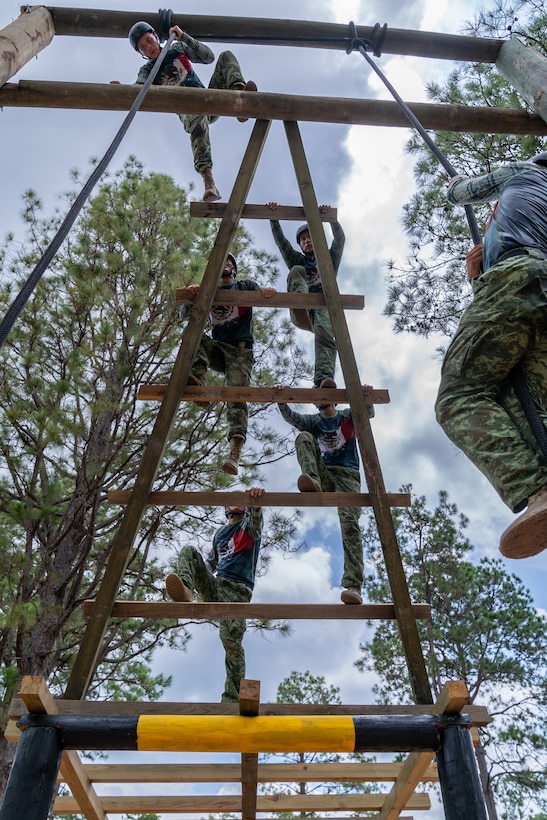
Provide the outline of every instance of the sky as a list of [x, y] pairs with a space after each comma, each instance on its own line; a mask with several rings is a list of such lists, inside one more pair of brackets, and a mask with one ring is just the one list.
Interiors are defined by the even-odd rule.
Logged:
[[[390, 391], [391, 404], [377, 407], [372, 427], [387, 490], [392, 493], [408, 482], [433, 508], [442, 489], [469, 519], [468, 536], [475, 547], [471, 560], [498, 556], [498, 536], [514, 518], [485, 479], [449, 441], [435, 422], [433, 407], [439, 380], [438, 338], [424, 339], [394, 334], [389, 320], [381, 315], [386, 299], [386, 259], [405, 260], [407, 240], [401, 227], [401, 208], [414, 192], [412, 163], [404, 152], [409, 129], [303, 123], [301, 130], [318, 201], [336, 207], [347, 240], [339, 277], [341, 292], [365, 294], [366, 311], [346, 313], [362, 382]], [[21, 194], [31, 187], [51, 209], [59, 193], [72, 188], [70, 168], [89, 173], [89, 158], [102, 156], [123, 120], [123, 112], [3, 108], [0, 112], [2, 196], [0, 202], [0, 232], [20, 231]], [[295, 670], [324, 676], [330, 685], [338, 686], [343, 703], [371, 703], [373, 678], [354, 669], [364, 628], [355, 622], [294, 622], [291, 638], [246, 633], [247, 677], [260, 680], [262, 701], [274, 701], [279, 682]], [[255, 80], [260, 90], [291, 94], [390, 99], [389, 94], [360, 55], [310, 49], [239, 45], [235, 50], [246, 78]], [[302, 0], [297, 4], [284, 0], [269, 5], [243, 0], [230, 0], [229, 16], [270, 17], [369, 24], [386, 22], [389, 27], [458, 34], [481, 5], [473, 0], [451, 3], [446, 0]], [[254, 595], [255, 602], [339, 602], [341, 550], [336, 510], [304, 511], [301, 534], [307, 544], [307, 551], [286, 557], [275, 555], [268, 573], [258, 581]], [[112, 79], [133, 83], [141, 61], [125, 40], [58, 37], [9, 82], [30, 79], [108, 83]], [[148, 170], [171, 174], [180, 185], [196, 184], [195, 197], [200, 197], [201, 181], [193, 171], [188, 139], [175, 115], [141, 112], [135, 118], [109, 169], [120, 169], [129, 155], [136, 155]], [[187, 653], [160, 652], [156, 662], [174, 678], [165, 700], [219, 701], [224, 674], [222, 648], [213, 627], [195, 626]], [[274, 122], [247, 202], [301, 205], [281, 122]], [[211, 128], [216, 183], [226, 202], [253, 125], [224, 117]], [[425, 83], [445, 78], [453, 66], [450, 62], [385, 55], [379, 65], [406, 101], [425, 101]], [[539, 609], [546, 609], [546, 554], [521, 561], [504, 560], [507, 571], [516, 575], [529, 588]], [[271, 491], [296, 490], [297, 459], [265, 475], [264, 487]], [[260, 248], [277, 253], [267, 222], [251, 221], [245, 224]], [[225, 14], [226, 0], [186, 1], [186, 14]], [[156, 12], [143, 0], [96, 1], [92, 7]], [[0, 29], [19, 16], [19, 2], [4, 0], [0, 12]], [[212, 66], [197, 66], [198, 75], [207, 84]], [[420, 816], [432, 820], [443, 816], [438, 807]], [[300, 333], [312, 359], [312, 343]], [[217, 55], [225, 45], [211, 44]], [[295, 225], [285, 224], [289, 237]], [[74, 7], [73, 1], [54, 4]]]

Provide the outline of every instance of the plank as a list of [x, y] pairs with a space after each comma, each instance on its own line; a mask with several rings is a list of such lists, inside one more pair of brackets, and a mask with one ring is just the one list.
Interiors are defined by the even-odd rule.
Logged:
[[[317, 293], [304, 293], [279, 291], [273, 297], [264, 297], [260, 291], [234, 291], [218, 289], [212, 304], [219, 305], [237, 305], [254, 307], [285, 308], [295, 307], [300, 308], [325, 308], [326, 304], [323, 294]], [[365, 301], [364, 296], [353, 294], [341, 295], [342, 304], [345, 309], [360, 310], [364, 308]], [[178, 288], [175, 293], [176, 302], [188, 304], [196, 302], [196, 296], [184, 288]]]
[[[242, 98], [238, 105], [238, 115], [271, 120], [292, 120], [375, 126], [409, 128], [409, 121], [396, 102], [387, 100], [308, 96], [291, 96], [286, 94], [229, 92], [223, 90], [151, 86], [141, 106], [140, 111], [175, 113], [206, 113], [217, 116], [234, 116], [233, 94], [240, 94]], [[18, 83], [6, 83], [0, 90], [0, 107], [56, 108], [61, 109], [128, 111], [138, 94], [138, 88], [133, 85], [119, 85], [28, 80], [22, 80]], [[547, 125], [542, 118], [523, 109], [516, 109], [409, 102], [410, 109], [427, 130], [440, 131], [535, 135], [544, 137], [547, 133]]]
[[[78, 752], [73, 750], [64, 750], [60, 766], [60, 773], [70, 789], [77, 804], [78, 811], [84, 814], [87, 820], [106, 820], [106, 815], [99, 798], [81, 762]], [[28, 711], [35, 714], [58, 714], [59, 712], [56, 702], [50, 693], [44, 678], [36, 676], [25, 676], [22, 681], [19, 694]]]
[[[181, 491], [156, 491], [150, 492], [145, 502], [148, 505], [185, 506], [231, 506], [292, 507], [296, 508], [307, 507], [329, 507], [352, 506], [365, 507], [372, 506], [373, 499], [370, 493], [350, 493], [334, 492], [310, 493], [266, 492], [255, 498], [242, 491], [201, 491], [197, 492]], [[391, 507], [407, 507], [411, 505], [410, 493], [387, 493], [384, 502]], [[116, 490], [108, 492], [108, 503], [123, 505], [130, 503], [132, 491]]]
[[[192, 814], [241, 813], [241, 797], [228, 795], [171, 796], [159, 795], [140, 796], [125, 795], [120, 797], [116, 796], [102, 796], [101, 800], [105, 812], [118, 814], [125, 813], [168, 813]], [[385, 798], [385, 793], [352, 795], [333, 794], [305, 795], [260, 795], [257, 799], [257, 812], [304, 812], [379, 811]], [[79, 808], [75, 800], [69, 797], [57, 797], [54, 803], [54, 812], [60, 814], [77, 813]], [[408, 808], [412, 810], [429, 810], [431, 806], [429, 795], [420, 793], [412, 796], [408, 802]]]
[[[216, 602], [182, 603], [161, 601], [130, 601], [120, 600], [115, 602], [112, 611], [112, 617], [129, 618], [154, 618], [200, 620], [230, 618], [281, 620], [387, 620], [395, 619], [395, 607], [391, 603], [354, 605], [336, 604], [272, 604], [249, 602], [220, 603]], [[414, 604], [412, 608], [413, 616], [425, 620], [431, 620], [431, 608], [429, 604]], [[83, 617], [91, 617], [95, 604], [92, 599], [83, 603]]]
[[[256, 219], [305, 222], [304, 210], [302, 206], [284, 206], [280, 205], [274, 210], [263, 204], [246, 204], [242, 210], [241, 219]], [[190, 216], [201, 218], [221, 218], [227, 204], [219, 202], [190, 201]], [[321, 221], [331, 223], [337, 221], [337, 208], [330, 207], [328, 213], [319, 212]]]
[[[286, 387], [281, 391], [275, 387], [229, 387], [222, 385], [210, 385], [204, 387], [186, 386], [181, 397], [181, 401], [206, 400], [210, 402], [219, 401], [242, 401], [249, 402], [313, 404], [331, 401], [337, 404], [348, 404], [349, 400], [345, 389], [302, 388]], [[165, 394], [166, 385], [156, 384], [140, 384], [137, 394], [137, 400], [156, 401], [162, 401]], [[366, 405], [383, 404], [388, 404], [390, 399], [388, 390], [373, 390], [366, 398]]]

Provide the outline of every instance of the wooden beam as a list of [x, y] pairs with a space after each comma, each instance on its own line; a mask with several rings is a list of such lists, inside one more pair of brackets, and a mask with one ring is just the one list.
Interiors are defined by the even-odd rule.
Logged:
[[[289, 221], [305, 221], [304, 207], [298, 206], [285, 206], [279, 205], [275, 211], [271, 209], [266, 205], [252, 204], [246, 204], [242, 210], [241, 219], [253, 219]], [[200, 218], [221, 218], [227, 204], [219, 202], [190, 201], [190, 216]], [[331, 223], [337, 221], [337, 209], [332, 207], [326, 213], [320, 212], [321, 221]]]
[[[408, 800], [419, 783], [423, 781], [425, 773], [431, 765], [434, 755], [426, 752], [422, 753], [413, 752], [409, 754], [393, 787], [378, 816], [378, 820], [397, 820], [400, 816], [400, 812], [407, 807]], [[437, 714], [459, 714], [469, 701], [469, 695], [464, 681], [447, 681], [431, 711]]]
[[[82, 764], [77, 751], [64, 751], [60, 762], [60, 773], [70, 789], [78, 807], [77, 812], [85, 815], [86, 820], [106, 820], [106, 815], [99, 798]], [[50, 693], [44, 678], [36, 676], [25, 676], [22, 681], [19, 695], [29, 712], [35, 714], [59, 714], [59, 710], [56, 702]]]
[[173, 367], [168, 387], [142, 458], [136, 480], [119, 528], [111, 545], [109, 557], [97, 596], [97, 604], [93, 616], [88, 622], [68, 683], [66, 695], [71, 698], [82, 698], [91, 680], [116, 596], [121, 585], [152, 487], [159, 469], [170, 431], [179, 406], [179, 397], [186, 383], [211, 309], [214, 296], [218, 288], [218, 280], [236, 231], [240, 215], [255, 173], [270, 126], [268, 121], [256, 121], [225, 213], [219, 227], [215, 243], [209, 258], [200, 287], [200, 294], [183, 334], [183, 339]]
[[[264, 297], [260, 291], [232, 291], [219, 289], [213, 300], [213, 305], [235, 305], [272, 308], [287, 308], [291, 307], [308, 308], [319, 308], [327, 306], [323, 295], [319, 293], [306, 293], [278, 291], [274, 296]], [[341, 295], [342, 304], [345, 309], [363, 310], [364, 306], [364, 296], [353, 294]], [[178, 288], [175, 294], [177, 303], [195, 303], [197, 295], [186, 288]]]
[[0, 31], [0, 86], [4, 85], [8, 79], [14, 75], [53, 40], [55, 32], [52, 16], [44, 6], [35, 6]]
[[[311, 403], [315, 404], [330, 401], [338, 404], [349, 403], [346, 389], [296, 388], [288, 387], [281, 391], [274, 387], [227, 387], [223, 385], [212, 385], [203, 387], [189, 386], [185, 388], [180, 400], [187, 401], [205, 400], [209, 402], [224, 401], [235, 401], [277, 403], [281, 402], [302, 404]], [[151, 401], [162, 401], [167, 386], [155, 384], [148, 385], [142, 384], [138, 388], [137, 399]], [[366, 398], [366, 405], [389, 404], [389, 394], [387, 390], [373, 390]]]
[[[241, 783], [241, 764], [220, 763], [172, 764], [168, 763], [152, 764], [127, 763], [121, 764], [93, 763], [82, 766], [91, 783]], [[396, 780], [404, 763], [300, 763], [278, 764], [264, 763], [258, 765], [257, 777], [258, 783], [292, 782], [388, 782]], [[432, 763], [424, 773], [423, 782], [438, 782], [438, 774], [436, 765]], [[64, 782], [62, 772], [58, 782]]]
[[[106, 813], [166, 813], [179, 814], [196, 813], [200, 814], [233, 813], [239, 814], [241, 810], [241, 797], [228, 795], [173, 796], [157, 795], [143, 796], [126, 795], [118, 797], [101, 796], [102, 805]], [[335, 818], [337, 812], [378, 811], [382, 806], [386, 795], [381, 793], [352, 795], [335, 794], [303, 795], [262, 795], [257, 798], [257, 812], [331, 812]], [[54, 812], [58, 814], [78, 813], [79, 809], [77, 802], [72, 797], [57, 797], [54, 803]], [[408, 802], [408, 808], [412, 810], [429, 810], [431, 806], [429, 795], [420, 793], [412, 796]]]
[[[350, 506], [369, 507], [374, 502], [370, 493], [347, 493], [337, 492], [309, 493], [267, 492], [255, 498], [242, 491], [203, 491], [191, 492], [183, 491], [158, 491], [149, 493], [144, 502], [146, 506], [239, 506], [282, 507], [287, 506], [296, 508], [307, 507], [331, 507]], [[384, 502], [390, 507], [406, 507], [411, 505], [410, 495], [405, 493], [387, 493]], [[133, 491], [116, 490], [108, 492], [108, 503], [125, 505], [130, 503]]]
[[[176, 113], [196, 113], [220, 116], [234, 116], [234, 95], [238, 95], [238, 116], [273, 120], [288, 120], [410, 128], [409, 121], [396, 102], [371, 99], [350, 99], [337, 97], [299, 96], [259, 92], [251, 94], [245, 92], [162, 86], [151, 86], [141, 106], [140, 111]], [[48, 81], [22, 80], [17, 84], [7, 84], [0, 88], [0, 107], [23, 107], [89, 110], [109, 110], [128, 111], [140, 89], [136, 85], [56, 82]], [[547, 126], [542, 118], [523, 110], [473, 106], [408, 102], [409, 107], [425, 128], [432, 131], [442, 131], [484, 133], [547, 135]]]
[[543, 120], [547, 122], [547, 60], [539, 51], [523, 44], [520, 40], [512, 38], [502, 44], [496, 63], [496, 67], [509, 83], [517, 90], [519, 94]]
[[[231, 619], [235, 618], [277, 620], [385, 620], [396, 618], [394, 604], [362, 604], [358, 606], [351, 606], [340, 604], [292, 604], [239, 603], [221, 603], [215, 602], [181, 603], [157, 601], [120, 601], [115, 602], [112, 611], [112, 617], [128, 618], [202, 620]], [[426, 620], [431, 620], [431, 607], [427, 604], [414, 604], [412, 608], [414, 617]], [[90, 617], [93, 613], [95, 602], [90, 599], [83, 604], [83, 617]]]
[[372, 432], [371, 423], [362, 388], [356, 360], [344, 312], [341, 303], [332, 261], [318, 213], [318, 207], [310, 172], [297, 122], [285, 122], [285, 129], [297, 180], [306, 214], [317, 263], [334, 333], [341, 366], [352, 411], [352, 417], [368, 489], [383, 553], [386, 570], [397, 615], [397, 620], [408, 669], [412, 689], [417, 702], [428, 703], [432, 701], [431, 691], [417, 627], [413, 614], [409, 592], [381, 468]]
[[[256, 820], [257, 787], [258, 781], [258, 754], [243, 753], [241, 757], [242, 814], [242, 820]], [[260, 681], [244, 679], [240, 682], [239, 701], [239, 712], [241, 716], [255, 717], [259, 715], [260, 707]]]
[[[199, 40], [225, 43], [271, 45], [347, 50], [351, 38], [348, 25], [324, 22], [244, 17], [174, 14], [172, 18], [173, 25], [177, 24]], [[382, 46], [382, 53], [420, 56], [437, 59], [464, 60], [475, 62], [494, 62], [503, 40], [404, 29], [388, 28]], [[54, 19], [56, 33], [60, 35], [109, 37], [126, 38], [131, 25], [141, 19], [148, 20], [155, 28], [159, 27], [160, 21], [158, 11], [125, 12], [96, 9], [47, 7]], [[373, 34], [373, 26], [357, 25], [357, 37], [370, 39]]]

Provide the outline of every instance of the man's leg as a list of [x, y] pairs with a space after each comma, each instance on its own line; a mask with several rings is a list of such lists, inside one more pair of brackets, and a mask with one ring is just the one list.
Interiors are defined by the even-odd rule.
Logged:
[[209, 131], [209, 123], [214, 120], [204, 115], [182, 115], [178, 115], [190, 138], [195, 170], [201, 175], [204, 182], [204, 191], [202, 199], [206, 201], [216, 201], [220, 199], [220, 194], [213, 179], [212, 170], [213, 165]]
[[[252, 350], [248, 349], [223, 345], [225, 364], [225, 382], [226, 386], [246, 387], [250, 385], [252, 370], [254, 359]], [[236, 435], [246, 438], [248, 422], [248, 411], [247, 404], [242, 402], [228, 402], [226, 415], [229, 426], [229, 439]]]
[[336, 365], [337, 349], [329, 313], [327, 309], [314, 309], [309, 311], [311, 325], [315, 338], [315, 353], [314, 386], [319, 387], [324, 378], [334, 379]]
[[[219, 635], [225, 651], [225, 659], [226, 677], [224, 691], [222, 695], [222, 702], [237, 702], [239, 697], [239, 688], [241, 679], [245, 677], [246, 668], [245, 655], [242, 643], [244, 634], [246, 630], [246, 621], [242, 619], [220, 620]], [[222, 578], [217, 578], [217, 585], [218, 600], [224, 602], [249, 602], [251, 598], [251, 591], [241, 584]]]
[[[341, 585], [347, 589], [356, 589], [360, 597], [364, 574], [364, 569], [362, 535], [359, 525], [359, 519], [362, 511], [360, 507], [339, 507], [338, 511], [344, 556], [344, 570]], [[338, 492], [360, 492], [360, 481], [359, 472], [350, 468], [337, 466], [328, 468], [330, 474], [334, 484], [334, 490]]]
[[206, 564], [198, 550], [191, 546], [184, 546], [179, 554], [177, 564], [177, 574], [188, 588], [197, 591], [204, 601], [213, 601], [217, 600], [216, 594], [215, 579], [211, 571]]
[[[541, 276], [547, 274], [547, 263], [517, 256], [518, 265], [513, 259], [496, 266], [481, 277], [474, 302], [466, 309], [458, 330], [446, 354], [436, 406], [437, 419], [449, 437], [487, 477], [505, 503], [516, 513], [524, 508], [530, 495], [547, 483], [547, 463], [529, 443], [515, 424], [515, 418], [500, 402], [500, 391], [506, 387], [508, 375], [515, 365], [522, 361], [525, 372], [533, 374], [534, 391], [544, 397], [547, 393], [546, 372], [542, 361], [534, 363], [533, 346], [540, 339], [544, 349], [547, 332], [547, 300], [540, 286]], [[530, 369], [526, 363], [530, 356]]]
[[209, 88], [214, 89], [232, 89], [235, 84], [240, 84], [244, 85], [245, 83], [238, 60], [231, 51], [224, 51], [219, 56], [209, 84]]
[[[287, 292], [309, 293], [308, 283], [304, 266], [297, 265], [290, 269], [287, 281]], [[313, 332], [309, 313], [306, 308], [290, 308], [290, 317], [293, 324], [300, 329], [311, 331]]]

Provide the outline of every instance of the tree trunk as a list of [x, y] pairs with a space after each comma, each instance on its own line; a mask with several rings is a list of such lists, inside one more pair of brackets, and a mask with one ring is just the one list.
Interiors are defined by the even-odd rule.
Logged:
[[475, 752], [478, 764], [479, 774], [486, 805], [489, 820], [498, 820], [498, 815], [491, 786], [491, 779], [487, 768], [485, 754], [483, 745], [480, 743], [475, 748]]

